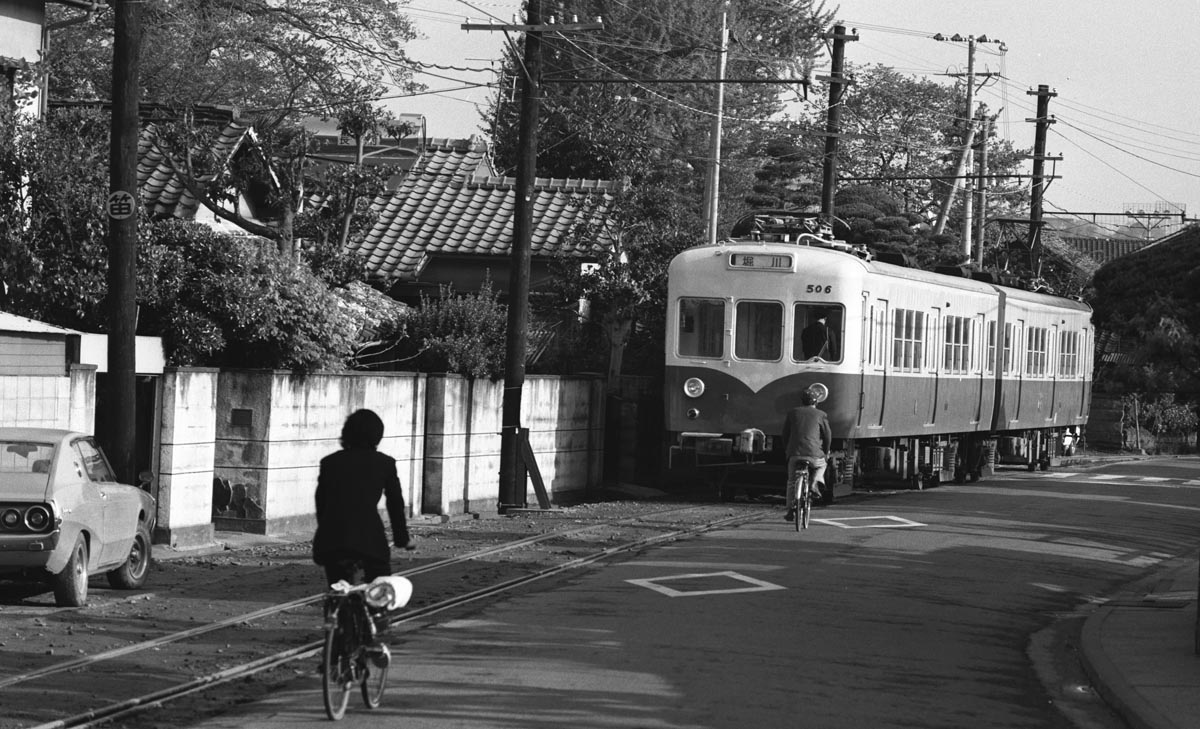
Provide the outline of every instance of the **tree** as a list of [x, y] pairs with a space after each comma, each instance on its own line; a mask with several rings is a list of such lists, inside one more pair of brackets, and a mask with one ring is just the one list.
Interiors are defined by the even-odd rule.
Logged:
[[[540, 176], [622, 180], [628, 189], [617, 197], [606, 233], [616, 246], [589, 274], [566, 267], [556, 306], [568, 308], [581, 298], [590, 299], [593, 325], [602, 326], [609, 344], [610, 385], [620, 370], [628, 347], [645, 341], [649, 351], [661, 352], [665, 271], [671, 257], [682, 248], [699, 243], [703, 239], [702, 202], [709, 162], [715, 91], [713, 84], [678, 82], [687, 79], [712, 79], [716, 74], [722, 4], [696, 0], [667, 3], [608, 3], [595, 0], [573, 4], [570, 10], [582, 17], [603, 16], [605, 30], [568, 36], [543, 35], [544, 67], [537, 167]], [[820, 3], [809, 0], [746, 0], [731, 10], [727, 78], [788, 79], [804, 76], [823, 47], [819, 36], [832, 18]], [[775, 128], [767, 120], [783, 108], [782, 84], [728, 83], [725, 88], [721, 210], [740, 212], [761, 160], [762, 134]], [[517, 157], [518, 103], [499, 92], [491, 105], [489, 127], [495, 142], [495, 157], [499, 168], [514, 168]], [[503, 65], [507, 74], [520, 76], [522, 59], [511, 52]], [[630, 79], [626, 84], [595, 83], [591, 79]], [[579, 229], [579, 235], [596, 235], [596, 230]]]
[[1200, 387], [1200, 301], [1195, 294], [1200, 288], [1200, 228], [1193, 228], [1175, 238], [1111, 261], [1100, 268], [1094, 276], [1090, 302], [1093, 307], [1095, 327], [1119, 336], [1123, 355], [1107, 366], [1102, 357], [1097, 383], [1116, 389], [1148, 393], [1174, 392], [1192, 399]]
[[[388, 83], [406, 92], [416, 89], [403, 45], [417, 33], [393, 0], [367, 0], [355, 3], [330, 3], [325, 0], [292, 0], [285, 4], [267, 0], [162, 0], [147, 5], [142, 67], [143, 100], [164, 109], [147, 133], [189, 192], [216, 215], [273, 242], [285, 257], [295, 256], [296, 227], [327, 242], [349, 235], [364, 190], [387, 175], [376, 170], [344, 170], [342, 175], [313, 176], [309, 150], [310, 137], [301, 121], [308, 116], [337, 116], [348, 133], [359, 138], [378, 127], [383, 115], [372, 108]], [[95, 99], [110, 87], [111, 15], [104, 13], [93, 23], [68, 25], [57, 33], [47, 59], [52, 97]], [[253, 124], [252, 151], [229, 160], [220, 148], [213, 156], [214, 140], [224, 129], [197, 123], [196, 108], [203, 105], [231, 106]], [[250, 219], [237, 208], [237, 197], [250, 189], [265, 196], [272, 217], [262, 220]], [[298, 220], [313, 193], [323, 199], [324, 214]], [[313, 229], [322, 221], [336, 228], [335, 234]]]

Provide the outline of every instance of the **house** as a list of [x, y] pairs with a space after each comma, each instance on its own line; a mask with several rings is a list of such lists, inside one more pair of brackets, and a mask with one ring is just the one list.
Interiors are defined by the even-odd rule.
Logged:
[[[75, 21], [86, 19], [106, 4], [101, 0], [0, 0], [0, 103], [12, 104], [18, 72], [29, 70], [33, 64], [40, 62], [47, 45], [46, 8], [48, 4], [57, 4], [84, 11]], [[39, 94], [37, 111], [39, 115], [44, 111], [46, 93]]]
[[[475, 291], [489, 277], [497, 291], [507, 291], [515, 209], [515, 178], [495, 175], [487, 146], [476, 139], [442, 141], [431, 145], [396, 189], [374, 201], [378, 221], [358, 240], [349, 242], [348, 250], [365, 258], [372, 279], [400, 301], [414, 302], [422, 292], [437, 292], [439, 286], [452, 285], [456, 291]], [[553, 262], [562, 256], [591, 262], [610, 245], [603, 223], [613, 204], [613, 183], [599, 180], [537, 178], [534, 185], [530, 286], [534, 290], [551, 276]], [[594, 238], [581, 240], [574, 236], [581, 225], [597, 232]]]

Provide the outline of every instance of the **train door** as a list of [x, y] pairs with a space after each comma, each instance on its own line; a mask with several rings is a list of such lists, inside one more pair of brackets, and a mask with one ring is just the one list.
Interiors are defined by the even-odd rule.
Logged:
[[862, 327], [860, 407], [858, 424], [859, 428], [876, 429], [882, 428], [888, 383], [887, 357], [889, 337], [888, 300], [876, 299], [864, 306]]
[[1056, 421], [1060, 410], [1059, 396], [1063, 392], [1060, 388], [1061, 371], [1060, 350], [1061, 352], [1060, 330], [1058, 324], [1053, 324], [1050, 328], [1046, 344], [1046, 359], [1045, 374], [1050, 378], [1050, 396], [1051, 410], [1047, 415], [1047, 421]]
[[928, 313], [926, 344], [928, 351], [925, 358], [928, 368], [929, 387], [927, 401], [928, 407], [924, 424], [935, 424], [937, 419], [939, 398], [941, 394], [943, 367], [940, 346], [943, 339], [941, 309], [933, 306]]
[[974, 414], [970, 424], [976, 426], [991, 414], [985, 412], [985, 395], [986, 391], [985, 370], [986, 354], [984, 338], [984, 334], [987, 330], [986, 314], [979, 313], [972, 325], [970, 336], [971, 343], [970, 348], [970, 376], [977, 384], [977, 390], [974, 397], [975, 405]]
[[1023, 361], [1023, 350], [1022, 346], [1025, 323], [1023, 319], [1018, 319], [1012, 322], [1006, 322], [1004, 330], [1004, 399], [1008, 422], [1004, 427], [1011, 427], [1020, 422], [1022, 417], [1021, 406], [1024, 394]]
[[1078, 361], [1079, 403], [1078, 417], [1086, 418], [1090, 408], [1090, 378], [1088, 373], [1092, 372], [1092, 354], [1094, 349], [1090, 336], [1090, 332], [1086, 327], [1079, 332], [1077, 363]]

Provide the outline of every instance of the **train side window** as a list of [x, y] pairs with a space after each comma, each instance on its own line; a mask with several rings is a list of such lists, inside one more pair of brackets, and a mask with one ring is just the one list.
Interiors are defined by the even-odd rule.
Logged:
[[893, 333], [893, 368], [900, 371], [921, 371], [923, 364], [922, 357], [925, 344], [925, 312], [896, 308], [895, 313]]
[[842, 306], [831, 306], [827, 304], [814, 304], [796, 303], [794, 307], [794, 316], [793, 359], [800, 361], [819, 359], [829, 362], [841, 362], [842, 354], [844, 311]]
[[965, 374], [971, 369], [972, 326], [973, 321], [967, 317], [946, 316], [943, 368], [947, 373], [956, 374]]
[[720, 358], [724, 356], [723, 350], [725, 319], [725, 302], [719, 299], [681, 298], [679, 305], [678, 354], [682, 356]]
[[735, 338], [734, 353], [737, 358], [747, 360], [779, 360], [782, 355], [783, 305], [777, 302], [741, 301], [736, 304], [734, 330]]
[[1048, 349], [1048, 329], [1041, 327], [1029, 327], [1027, 331], [1026, 366], [1026, 374], [1033, 376], [1044, 376], [1046, 372]]
[[1079, 345], [1080, 333], [1076, 331], [1061, 331], [1060, 335], [1058, 376], [1063, 377], [1069, 377], [1073, 378], [1079, 374]]
[[1013, 374], [1014, 358], [1013, 348], [1014, 346], [1014, 325], [1010, 323], [1006, 323], [1004, 328], [1003, 349], [1003, 361], [1002, 372], [1005, 374]]
[[986, 362], [986, 373], [989, 375], [995, 375], [996, 352], [997, 342], [997, 322], [993, 320], [987, 322], [987, 329], [985, 358]]

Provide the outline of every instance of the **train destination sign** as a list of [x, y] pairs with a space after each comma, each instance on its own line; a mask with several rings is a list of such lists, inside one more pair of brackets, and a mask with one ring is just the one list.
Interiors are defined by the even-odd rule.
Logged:
[[772, 255], [732, 253], [730, 257], [730, 266], [736, 268], [744, 268], [774, 270], [792, 270], [792, 255]]

